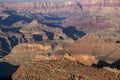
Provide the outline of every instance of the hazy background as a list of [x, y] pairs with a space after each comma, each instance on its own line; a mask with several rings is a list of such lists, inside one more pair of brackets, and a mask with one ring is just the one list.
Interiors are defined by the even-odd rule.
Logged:
[[0, 0], [1, 1], [78, 1], [76, 0]]

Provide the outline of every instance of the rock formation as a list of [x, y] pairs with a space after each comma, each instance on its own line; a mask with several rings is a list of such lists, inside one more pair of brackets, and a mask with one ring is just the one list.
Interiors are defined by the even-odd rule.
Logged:
[[[113, 62], [119, 59], [120, 58], [119, 55], [120, 50], [120, 46], [119, 44], [106, 42], [105, 43], [104, 38], [100, 38], [98, 35], [98, 37], [94, 36], [84, 36], [84, 37], [79, 39], [70, 46], [66, 48], [66, 51], [79, 59], [83, 58], [81, 57], [86, 57], [88, 56], [78, 56], [81, 54], [85, 55], [84, 54], [84, 53], [86, 54], [90, 54], [96, 57], [97, 59], [107, 61], [109, 62]], [[95, 58], [91, 56], [92, 58], [90, 58], [91, 60], [91, 62], [93, 58], [93, 62], [94, 61], [97, 61], [94, 59]], [[84, 63], [84, 58], [83, 61]], [[86, 58], [88, 59], [90, 59], [88, 58]]]
[[99, 60], [97, 59], [95, 58], [97, 57], [87, 54], [80, 54], [74, 55], [75, 54], [71, 55], [79, 62], [86, 65], [90, 65], [91, 66], [93, 64], [97, 64]]
[[53, 59], [51, 60], [55, 60], [59, 58], [60, 57], [59, 55], [55, 55], [55, 52], [61, 50], [62, 50], [62, 46], [61, 45], [56, 43], [57, 42], [52, 42], [48, 44], [48, 41], [47, 43], [43, 42], [45, 43], [26, 43], [20, 44], [16, 46], [11, 50], [10, 54], [2, 58], [0, 62], [4, 61], [14, 65], [20, 65], [24, 63], [24, 62], [33, 61], [48, 60]]
[[[1, 71], [0, 76], [2, 75], [5, 77], [12, 74], [14, 71], [13, 77], [12, 75], [13, 80], [22, 80], [26, 79], [30, 80], [35, 79], [48, 80], [48, 79], [52, 80], [56, 80], [60, 79], [65, 80], [120, 80], [120, 75], [119, 70], [106, 67], [102, 69], [98, 69], [88, 66], [89, 65], [96, 64], [96, 68], [98, 63], [99, 66], [100, 60], [108, 62], [108, 66], [111, 67], [119, 68], [117, 64], [119, 63], [120, 55], [120, 44], [119, 46], [120, 38], [120, 18], [120, 0], [76, 0], [52, 1], [54, 0], [48, 1], [37, 1], [32, 1], [28, 2], [26, 1], [18, 2], [20, 1], [8, 2], [0, 1], [0, 57], [4, 57], [0, 59], [0, 66], [4, 68], [5, 72]], [[15, 72], [18, 66], [13, 65], [23, 65]], [[3, 64], [8, 65], [6, 68], [3, 67]], [[13, 71], [10, 68], [6, 69], [9, 66], [15, 70]], [[69, 38], [73, 39], [77, 41], [74, 41], [67, 38]], [[53, 42], [57, 40], [59, 42]], [[12, 72], [8, 72], [10, 69]], [[50, 42], [49, 44], [49, 40], [51, 40]], [[114, 63], [114, 61], [118, 61]], [[6, 74], [2, 74], [7, 72]]]
[[[36, 12], [40, 13], [39, 12], [45, 13], [52, 12], [73, 12], [78, 10], [79, 13], [80, 12], [80, 8], [76, 5], [76, 2], [71, 1], [63, 2], [65, 1], [61, 2], [59, 2], [55, 1], [57, 2], [51, 1], [48, 2], [44, 1], [42, 2], [1, 2], [1, 5], [4, 5], [1, 7], [9, 9], [13, 9], [17, 11], [18, 12], [26, 12], [27, 11], [32, 13]], [[18, 6], [19, 7], [14, 7], [14, 6]], [[77, 10], [73, 9], [76, 8]]]
[[[116, 0], [109, 0], [111, 1], [107, 0], [82, 0], [74, 1], [70, 0], [72, 1], [64, 0], [66, 1], [44, 1], [38, 2], [40, 1], [34, 2], [1, 2], [0, 7], [2, 7], [8, 9], [13, 9], [18, 11], [19, 12], [25, 12], [27, 11], [32, 13], [37, 12], [47, 13], [50, 12], [81, 12], [81, 10], [87, 9], [91, 9], [93, 7], [119, 7], [120, 3], [120, 1]], [[18, 7], [13, 7], [16, 6]]]
[[[16, 23], [15, 22], [11, 28], [3, 26], [0, 28], [2, 28], [0, 37], [1, 47], [2, 50], [9, 52], [11, 49], [12, 48], [16, 45], [20, 44], [21, 43], [28, 43], [35, 42], [39, 42], [43, 40], [56, 40], [67, 39], [68, 37], [64, 34], [60, 28], [55, 28], [49, 27], [45, 25], [43, 25], [39, 23], [35, 20], [34, 20], [30, 23], [26, 23], [22, 21]], [[7, 31], [2, 31], [5, 30]]]
[[[20, 43], [33, 42], [50, 39], [51, 40], [65, 39], [68, 37], [63, 33], [64, 29], [63, 27], [62, 30], [59, 28], [51, 28], [42, 24], [39, 23], [39, 21], [45, 24], [53, 24], [56, 26], [68, 27], [71, 26], [75, 26], [77, 30], [85, 32], [87, 34], [92, 33], [95, 35], [99, 35], [107, 39], [105, 40], [108, 41], [115, 42], [119, 41], [120, 26], [119, 19], [119, 13], [120, 11], [119, 6], [120, 2], [117, 0], [110, 0], [112, 1], [106, 0], [83, 0], [73, 1], [69, 1], [65, 0], [67, 1], [62, 1], [58, 2], [56, 1], [52, 1], [32, 2], [0, 2], [0, 7], [4, 10], [8, 10], [8, 13], [10, 13], [9, 10], [14, 10], [12, 13], [13, 16], [17, 16], [11, 18], [18, 18], [16, 17], [26, 16], [21, 18], [24, 19], [22, 18], [30, 19], [28, 18], [35, 19], [30, 24], [30, 21], [27, 23], [23, 21], [12, 23], [14, 24], [9, 26], [9, 27], [13, 26], [12, 28], [8, 28], [5, 24], [12, 20], [11, 19], [7, 22], [5, 22], [3, 21], [7, 21], [7, 17], [3, 17], [1, 22], [2, 29], [0, 30], [4, 33], [1, 34], [4, 35], [0, 37], [1, 45], [2, 49], [5, 50], [5, 46], [1, 44], [5, 43], [7, 47], [6, 50], [8, 53], [12, 47]], [[49, 15], [39, 14], [40, 13], [51, 13], [56, 14], [58, 15], [53, 15], [52, 17], [57, 16], [57, 20], [56, 18], [56, 17], [51, 19], [51, 16], [52, 15], [47, 14]], [[73, 36], [77, 38], [78, 38], [80, 34], [78, 32], [77, 36], [76, 34], [71, 35]], [[5, 32], [6, 30], [7, 34], [3, 32]], [[9, 15], [9, 18], [10, 18], [11, 15]], [[65, 13], [66, 15], [62, 14]], [[3, 25], [2, 22], [4, 23]]]
[[[59, 42], [59, 44], [55, 42], [50, 42], [48, 45], [48, 41], [41, 43], [36, 43], [38, 44], [32, 43], [26, 43], [15, 46], [12, 50], [10, 54], [1, 59], [0, 58], [0, 62], [5, 62], [14, 65], [23, 65], [12, 75], [13, 80], [17, 80], [20, 75], [19, 80], [26, 79], [40, 79], [44, 80], [49, 79], [55, 80], [54, 79], [76, 79], [95, 80], [99, 77], [100, 77], [100, 80], [103, 79], [108, 79], [115, 80], [113, 79], [119, 80], [119, 70], [106, 68], [102, 69], [98, 69], [91, 67], [89, 67], [93, 64], [98, 64], [99, 62], [100, 56], [102, 60], [103, 59], [107, 60], [109, 59], [107, 58], [111, 56], [113, 58], [118, 57], [118, 53], [117, 56], [113, 56], [115, 54], [111, 54], [110, 56], [102, 56], [107, 54], [103, 54], [99, 53], [97, 56], [97, 50], [95, 56], [92, 56], [95, 54], [76, 54], [75, 52], [77, 51], [76, 44], [78, 48], [81, 48], [86, 51], [86, 46], [91, 46], [97, 45], [94, 43], [96, 43], [101, 46], [100, 44], [103, 43], [104, 40], [101, 39], [100, 42], [98, 42], [99, 38], [87, 36], [87, 38], [85, 37], [80, 39], [76, 42], [74, 42], [74, 46], [72, 43], [71, 45], [75, 47], [75, 50], [74, 48], [70, 49], [73, 51], [66, 51], [70, 53], [62, 53], [60, 54], [56, 52], [63, 51], [65, 48], [68, 49], [72, 46], [64, 46], [64, 49], [62, 49], [62, 45], [61, 47]], [[80, 43], [83, 40], [89, 42], [93, 43], [91, 44], [86, 44], [83, 42], [83, 44], [79, 44], [79, 40], [80, 40]], [[105, 45], [110, 45], [112, 43], [108, 43], [104, 42]], [[113, 45], [116, 46], [115, 48], [119, 47], [116, 45]], [[79, 53], [81, 50], [82, 49], [79, 49]], [[84, 47], [79, 47], [81, 45]], [[8, 74], [3, 76], [8, 76]], [[88, 49], [87, 50], [89, 51], [90, 47]], [[88, 39], [89, 37], [89, 41], [87, 41]], [[68, 45], [66, 44], [64, 43], [64, 45]], [[60, 75], [62, 76], [58, 76], [58, 74]], [[50, 71], [46, 70], [49, 69]], [[11, 74], [10, 71], [9, 74]], [[65, 74], [67, 75], [62, 75]], [[41, 71], [42, 69], [42, 73]], [[91, 40], [93, 41], [90, 41]], [[101, 75], [103, 76], [100, 76]]]
[[0, 10], [0, 16], [1, 20], [7, 19], [6, 18], [10, 15], [3, 13], [3, 10]]
[[105, 70], [96, 69], [88, 66], [85, 66], [78, 62], [69, 60], [70, 59], [63, 58], [62, 59], [56, 60], [41, 61], [26, 63], [21, 66], [20, 67], [13, 75], [13, 77], [12, 75], [13, 80], [17, 80], [30, 79], [28, 80], [38, 79], [47, 80], [45, 79], [56, 80], [60, 79], [63, 80], [82, 80], [80, 79], [85, 80], [103, 80], [101, 79], [108, 80], [119, 80], [119, 77], [115, 77], [115, 74], [118, 74], [116, 73]]

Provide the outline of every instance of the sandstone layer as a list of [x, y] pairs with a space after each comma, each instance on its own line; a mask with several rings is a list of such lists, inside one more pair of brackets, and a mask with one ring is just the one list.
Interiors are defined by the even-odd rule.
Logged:
[[52, 80], [56, 80], [60, 79], [65, 80], [82, 80], [80, 79], [85, 80], [103, 80], [101, 79], [108, 80], [119, 80], [120, 78], [119, 76], [115, 76], [115, 75], [119, 75], [119, 73], [114, 73], [114, 72], [103, 69], [97, 69], [87, 66], [85, 66], [78, 62], [69, 60], [70, 59], [62, 58], [64, 59], [57, 60], [41, 61], [34, 62], [28, 63], [26, 63], [21, 66], [20, 67], [13, 75], [13, 77], [12, 75], [13, 80], [18, 80], [29, 79], [31, 80], [36, 79], [40, 79], [44, 80], [48, 79]]
[[7, 9], [11, 9], [15, 10], [19, 12], [25, 12], [27, 11], [32, 13], [37, 12], [47, 13], [50, 12], [80, 12], [85, 9], [85, 10], [92, 9], [92, 7], [96, 8], [97, 6], [97, 8], [102, 7], [119, 7], [120, 3], [120, 1], [116, 0], [80, 0], [74, 1], [70, 0], [72, 1], [64, 0], [66, 1], [44, 1], [38, 2], [40, 1], [35, 2], [37, 1], [33, 2], [2, 2], [0, 3], [0, 7], [6, 8]]
[[[71, 54], [75, 56], [79, 59], [83, 58], [80, 56], [79, 58], [79, 54], [89, 54], [94, 55], [97, 59], [110, 62], [115, 62], [113, 61], [119, 60], [120, 56], [119, 54], [120, 50], [120, 45], [115, 43], [106, 42], [104, 39], [105, 38], [102, 38], [98, 36], [99, 37], [95, 36], [91, 36], [87, 35], [88, 36], [85, 36], [79, 39], [70, 46], [66, 48], [66, 51], [69, 53], [73, 53]], [[92, 61], [91, 59], [90, 61]]]
[[16, 45], [22, 43], [28, 43], [39, 42], [43, 40], [61, 40], [69, 38], [63, 33], [63, 31], [59, 28], [55, 28], [49, 27], [45, 25], [43, 25], [39, 23], [37, 22], [39, 21], [34, 20], [29, 23], [25, 23], [27, 22], [22, 21], [15, 23], [11, 26], [8, 27], [4, 26], [1, 27], [2, 30], [1, 31], [0, 38], [1, 50], [8, 52]]

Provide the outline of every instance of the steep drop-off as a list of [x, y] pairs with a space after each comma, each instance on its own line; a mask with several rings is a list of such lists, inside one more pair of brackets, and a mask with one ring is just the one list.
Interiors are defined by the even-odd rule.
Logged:
[[38, 42], [44, 40], [63, 40], [68, 38], [67, 35], [66, 36], [60, 28], [55, 28], [49, 27], [45, 25], [43, 25], [39, 23], [35, 20], [31, 21], [33, 22], [27, 23], [23, 21], [22, 21], [15, 23], [11, 26], [6, 26], [8, 27], [1, 25], [1, 26], [0, 43], [1, 41], [0, 45], [1, 43], [1, 49], [8, 52], [16, 45], [20, 43], [27, 43]]

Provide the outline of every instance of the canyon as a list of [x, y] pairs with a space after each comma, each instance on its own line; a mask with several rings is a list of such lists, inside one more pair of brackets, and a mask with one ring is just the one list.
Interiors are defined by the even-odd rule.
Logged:
[[52, 0], [29, 0], [31, 1], [25, 0], [26, 1], [20, 0], [17, 1], [13, 0], [12, 1], [6, 0], [0, 0], [0, 71], [1, 71], [0, 75], [0, 79], [6, 80], [10, 79], [11, 80], [20, 80], [27, 79], [31, 80], [36, 79], [40, 79], [44, 80], [48, 79], [55, 80], [59, 79], [70, 80], [82, 80], [80, 79], [89, 80], [97, 80], [95, 79], [102, 80], [102, 79], [109, 80], [120, 80], [120, 59], [120, 29], [120, 0], [58, 0], [60, 1]]
[[[26, 63], [21, 66], [17, 71], [17, 72], [14, 73], [12, 77], [13, 77], [13, 80], [18, 80], [18, 76], [19, 76], [19, 80], [28, 79], [32, 80], [34, 79], [38, 79], [47, 80], [45, 79], [55, 80], [59, 79], [66, 80], [72, 80], [70, 79], [77, 80], [97, 80], [95, 79], [100, 80], [105, 79], [105, 80], [109, 79], [110, 80], [118, 80], [120, 78], [119, 76], [115, 77], [116, 72], [113, 72], [106, 69], [108, 68], [104, 69], [98, 70], [88, 66], [85, 66], [75, 61], [72, 61], [68, 59], [64, 58], [63, 59], [57, 60], [44, 61], [36, 62]], [[87, 67], [87, 71], [86, 69]], [[32, 72], [31, 70], [32, 68]], [[39, 74], [41, 75], [38, 75]]]
[[75, 0], [71, 1], [73, 0], [67, 1], [69, 0], [65, 0], [63, 1], [39, 1], [35, 2], [37, 1], [27, 2], [14, 2], [16, 1], [12, 2], [2, 2], [1, 1], [0, 6], [6, 9], [10, 9], [15, 10], [19, 12], [28, 12], [26, 11], [33, 13], [31, 12], [36, 13], [36, 12], [39, 13], [47, 13], [56, 12], [54, 13], [59, 12], [81, 12], [83, 10], [90, 10], [92, 6], [92, 9], [96, 8], [105, 7], [119, 7], [120, 3], [120, 1], [116, 0], [109, 0], [111, 1], [107, 0], [79, 0], [73, 1]]

